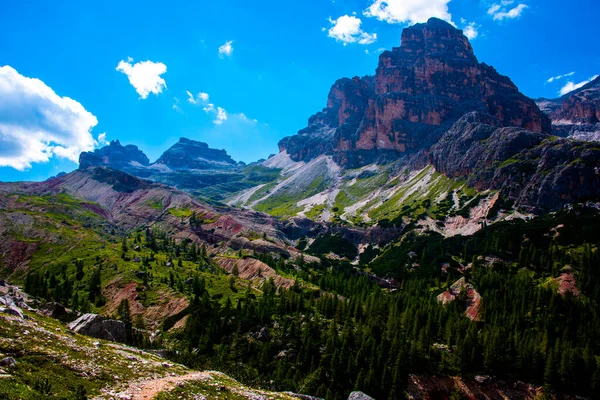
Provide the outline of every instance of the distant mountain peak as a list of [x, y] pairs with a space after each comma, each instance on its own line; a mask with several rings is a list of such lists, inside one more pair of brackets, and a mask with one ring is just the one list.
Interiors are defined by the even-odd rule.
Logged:
[[84, 152], [80, 154], [79, 162], [81, 170], [92, 166], [109, 166], [113, 168], [121, 169], [126, 168], [133, 163], [137, 163], [142, 166], [147, 166], [151, 163], [143, 151], [139, 150], [137, 146], [133, 145], [122, 146], [119, 140], [112, 140], [108, 145], [90, 152]]
[[538, 106], [552, 119], [553, 133], [558, 136], [575, 138], [576, 139], [590, 141], [600, 141], [600, 75], [583, 86], [556, 99], [537, 99]]
[[229, 156], [225, 150], [213, 149], [206, 143], [182, 137], [179, 141], [162, 154], [155, 164], [162, 164], [167, 166], [172, 169], [209, 169], [215, 166], [235, 166], [236, 162]]

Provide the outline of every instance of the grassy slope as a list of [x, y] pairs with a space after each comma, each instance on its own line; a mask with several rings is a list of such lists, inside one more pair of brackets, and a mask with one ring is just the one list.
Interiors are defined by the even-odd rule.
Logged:
[[[91, 338], [69, 332], [63, 324], [55, 320], [41, 316], [33, 312], [26, 312], [28, 319], [23, 321], [0, 313], [0, 356], [13, 356], [17, 362], [16, 367], [6, 369], [8, 376], [0, 377], [0, 399], [82, 399], [85, 392], [88, 397], [110, 398], [112, 393], [124, 392], [132, 382], [188, 374], [190, 370], [180, 365], [170, 363], [164, 364], [165, 360], [155, 355], [132, 347]], [[269, 398], [288, 399], [288, 395], [259, 391], [255, 392], [223, 374], [213, 373], [209, 380], [188, 383], [171, 393], [161, 393], [159, 399], [184, 398], [191, 398], [195, 395], [202, 395], [212, 399], [217, 392], [220, 398], [227, 399], [248, 398], [241, 397], [239, 393], [251, 393]]]
[[[458, 214], [468, 215], [468, 210], [478, 204], [477, 191], [466, 186], [464, 182], [452, 180], [434, 171], [432, 166], [414, 172], [393, 173], [393, 164], [370, 169], [350, 170], [343, 172], [333, 204], [317, 204], [304, 208], [297, 205], [300, 200], [306, 199], [327, 189], [328, 183], [320, 176], [306, 188], [279, 191], [258, 202], [253, 208], [279, 217], [288, 217], [293, 216], [304, 210], [307, 217], [316, 220], [326, 212], [334, 222], [357, 224], [374, 224], [382, 220], [395, 220], [404, 217], [414, 220], [428, 216], [436, 220], [444, 220], [446, 216]], [[279, 181], [271, 181], [253, 193], [245, 204], [248, 205], [268, 195]], [[460, 201], [455, 205], [454, 197]], [[379, 190], [379, 195], [372, 195]]]
[[[73, 293], [78, 293], [80, 299], [84, 299], [90, 278], [97, 269], [101, 270], [102, 289], [116, 281], [118, 286], [122, 288], [134, 282], [139, 289], [137, 298], [145, 308], [162, 304], [168, 298], [186, 297], [189, 293], [189, 286], [182, 287], [181, 283], [191, 277], [204, 278], [209, 295], [224, 302], [229, 297], [234, 306], [247, 285], [246, 281], [239, 279], [233, 280], [208, 257], [194, 262], [186, 260], [183, 255], [179, 258], [160, 252], [154, 252], [135, 239], [143, 236], [143, 232], [134, 232], [127, 237], [127, 253], [122, 258], [122, 233], [118, 232], [103, 218], [88, 210], [87, 205], [64, 194], [54, 196], [20, 196], [17, 202], [22, 208], [18, 210], [0, 210], [0, 216], [8, 216], [16, 214], [27, 214], [33, 222], [23, 226], [9, 222], [11, 229], [7, 237], [17, 242], [35, 242], [37, 247], [26, 267], [13, 271], [3, 268], [0, 277], [10, 279], [12, 283], [23, 285], [27, 270], [42, 274], [49, 271], [57, 275], [65, 274], [73, 284]], [[88, 311], [101, 312], [114, 308], [114, 304], [108, 304], [106, 308], [101, 304], [97, 307], [90, 303]], [[76, 261], [83, 262], [83, 279], [76, 279]], [[170, 209], [170, 213], [183, 217], [188, 216], [189, 209]], [[145, 285], [141, 273], [150, 273], [153, 279]], [[146, 267], [136, 260], [152, 259]], [[170, 284], [173, 275], [175, 285]]]

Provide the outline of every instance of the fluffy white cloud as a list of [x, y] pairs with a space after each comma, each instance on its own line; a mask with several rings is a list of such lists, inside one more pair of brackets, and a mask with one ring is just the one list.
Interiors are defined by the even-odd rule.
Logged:
[[0, 70], [0, 166], [9, 166], [21, 171], [30, 168], [32, 163], [48, 162], [53, 155], [77, 162], [80, 152], [94, 149], [95, 141], [90, 131], [98, 122], [96, 117], [85, 109], [79, 102], [67, 97], [61, 97], [41, 80], [23, 76], [10, 66], [2, 66]]
[[566, 77], [569, 77], [575, 74], [574, 70], [573, 72], [568, 73], [551, 77], [545, 82], [547, 83], [551, 83], [557, 80], [559, 80]]
[[512, 19], [517, 18], [521, 15], [524, 10], [528, 8], [528, 5], [521, 3], [514, 7], [511, 7], [515, 0], [507, 0], [499, 3], [493, 4], [488, 10], [488, 14], [492, 16], [494, 20], [498, 20], [501, 21], [507, 19]]
[[329, 21], [333, 26], [328, 31], [328, 36], [341, 42], [345, 45], [349, 43], [370, 44], [376, 41], [378, 35], [365, 32], [360, 27], [362, 22], [360, 19], [354, 16], [344, 15], [335, 20], [330, 18]]
[[229, 56], [233, 53], [234, 49], [232, 45], [233, 41], [227, 41], [226, 43], [219, 47], [218, 51], [219, 57], [224, 58], [224, 56]]
[[591, 81], [597, 78], [598, 78], [599, 75], [595, 75], [588, 80], [587, 80], [577, 83], [570, 81], [564, 86], [563, 86], [559, 92], [561, 96], [571, 92], [580, 88], [587, 84]]
[[432, 17], [436, 17], [451, 22], [451, 15], [448, 10], [448, 3], [452, 0], [374, 0], [370, 6], [364, 11], [364, 15], [370, 17], [374, 17], [379, 20], [391, 23], [414, 23], [425, 22]]
[[157, 95], [162, 92], [165, 87], [166, 89], [166, 81], [160, 76], [168, 71], [165, 64], [159, 62], [145, 61], [133, 64], [133, 59], [129, 57], [127, 61], [121, 60], [116, 69], [118, 71], [126, 74], [130, 82], [142, 99], [146, 99], [151, 92]]

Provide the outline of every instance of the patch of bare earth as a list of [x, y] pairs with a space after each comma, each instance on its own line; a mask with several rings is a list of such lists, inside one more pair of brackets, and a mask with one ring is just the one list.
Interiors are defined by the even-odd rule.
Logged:
[[559, 293], [563, 296], [570, 294], [576, 297], [580, 295], [580, 291], [579, 291], [574, 273], [570, 269], [561, 274], [558, 279], [559, 285]]
[[465, 291], [467, 302], [467, 306], [464, 314], [473, 321], [479, 321], [481, 318], [479, 311], [481, 306], [482, 297], [472, 285], [466, 282], [465, 278], [463, 277], [456, 282], [446, 291], [437, 296], [437, 300], [444, 305], [455, 300], [463, 291]]
[[521, 399], [532, 400], [538, 398], [542, 393], [542, 389], [538, 387], [522, 382], [515, 382], [493, 381], [480, 383], [475, 380], [458, 377], [441, 377], [410, 375], [407, 389], [408, 399], [431, 400], [449, 398], [454, 392], [458, 391], [462, 396], [461, 398], [472, 399], [487, 399], [494, 400]]
[[120, 302], [125, 299], [129, 300], [131, 315], [134, 317], [141, 314], [145, 321], [150, 324], [165, 320], [165, 319], [182, 311], [189, 306], [189, 301], [183, 297], [171, 294], [167, 296], [160, 296], [161, 300], [159, 304], [156, 304], [149, 307], [144, 307], [138, 299], [138, 286], [136, 282], [124, 283], [122, 278], [118, 277], [109, 283], [103, 291], [103, 294], [107, 301], [105, 308], [105, 313], [109, 315], [114, 315]]
[[237, 267], [240, 278], [248, 280], [266, 280], [272, 278], [278, 287], [282, 286], [288, 288], [294, 284], [294, 280], [282, 277], [272, 268], [259, 260], [251, 258], [247, 258], [243, 259], [235, 258], [217, 257], [216, 262], [229, 273], [233, 273], [234, 267]]
[[153, 399], [161, 392], [168, 391], [174, 388], [179, 383], [202, 380], [200, 381], [212, 380], [212, 372], [193, 372], [185, 375], [175, 376], [171, 376], [155, 379], [135, 382], [130, 385], [126, 392], [121, 394], [121, 398], [127, 398], [133, 400], [146, 400]]

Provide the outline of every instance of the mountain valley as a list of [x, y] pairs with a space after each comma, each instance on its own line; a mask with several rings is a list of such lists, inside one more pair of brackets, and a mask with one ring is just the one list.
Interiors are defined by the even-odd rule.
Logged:
[[[41, 182], [0, 182], [0, 369], [0, 399], [128, 399], [401, 399], [597, 398], [600, 394], [600, 199], [600, 77], [558, 99], [529, 99], [511, 80], [477, 58], [464, 32], [438, 18], [404, 28], [400, 46], [381, 53], [375, 75], [340, 79], [331, 87], [325, 108], [309, 118], [307, 127], [279, 141], [279, 153], [247, 165], [204, 143], [183, 137], [153, 162], [137, 146], [116, 141], [79, 155], [79, 169]], [[90, 333], [93, 320], [113, 327]]]

